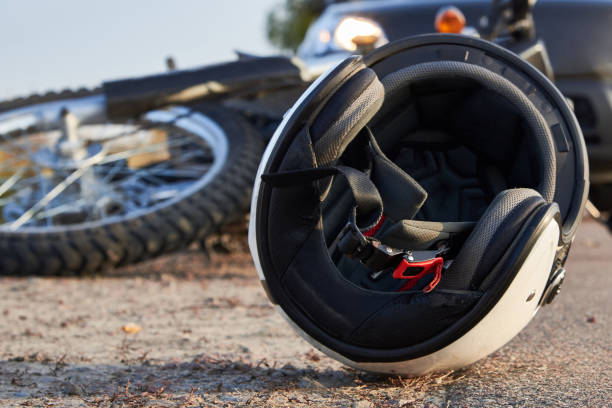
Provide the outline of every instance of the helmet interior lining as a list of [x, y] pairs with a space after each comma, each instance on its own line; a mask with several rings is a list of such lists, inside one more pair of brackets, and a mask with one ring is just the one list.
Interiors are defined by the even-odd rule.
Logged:
[[[529, 140], [533, 137], [529, 125], [523, 120], [520, 110], [507, 99], [471, 78], [443, 78], [417, 81], [385, 101], [380, 111], [370, 123], [373, 132], [380, 146], [388, 157], [417, 181], [428, 192], [428, 199], [413, 219], [423, 221], [474, 223], [480, 219], [495, 196], [508, 188], [523, 187], [537, 189], [543, 177], [531, 163], [536, 163], [539, 152]], [[321, 205], [324, 232], [328, 246], [347, 221], [347, 216], [353, 204], [345, 182], [336, 177], [328, 195]], [[367, 278], [369, 270], [358, 262], [336, 254], [332, 254], [335, 263], [345, 278], [365, 289], [382, 291], [395, 290], [397, 286], [387, 279], [373, 283]], [[356, 138], [348, 147], [339, 162], [359, 168], [365, 168], [364, 157], [354, 152], [363, 148], [363, 140]], [[389, 220], [378, 233], [380, 237], [394, 223], [402, 220]], [[452, 245], [461, 246], [466, 234], [459, 240], [455, 240]], [[412, 249], [408, 243], [402, 249]], [[431, 249], [440, 243], [433, 242]]]

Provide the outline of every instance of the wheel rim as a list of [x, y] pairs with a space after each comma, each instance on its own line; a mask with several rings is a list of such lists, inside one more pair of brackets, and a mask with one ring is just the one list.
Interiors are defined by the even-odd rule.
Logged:
[[215, 121], [202, 113], [181, 107], [152, 111], [135, 120], [111, 123], [104, 120], [103, 109], [103, 97], [98, 96], [36, 105], [0, 114], [0, 232], [47, 232], [58, 230], [87, 228], [118, 222], [152, 213], [186, 198], [210, 183], [221, 171], [228, 155], [228, 144], [225, 132]]

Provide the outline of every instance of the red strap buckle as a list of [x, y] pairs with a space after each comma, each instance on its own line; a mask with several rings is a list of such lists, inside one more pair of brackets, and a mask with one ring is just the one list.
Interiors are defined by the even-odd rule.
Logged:
[[[432, 291], [437, 285], [441, 279], [442, 270], [444, 261], [440, 256], [432, 259], [420, 262], [411, 262], [404, 257], [400, 263], [393, 272], [393, 278], [398, 279], [404, 279], [408, 280], [400, 289], [399, 291], [404, 291], [412, 289], [417, 284], [420, 279], [429, 274], [434, 274], [433, 278], [427, 286], [423, 288], [423, 292], [428, 293]], [[412, 275], [405, 275], [404, 272], [409, 268], [423, 268], [419, 273]]]

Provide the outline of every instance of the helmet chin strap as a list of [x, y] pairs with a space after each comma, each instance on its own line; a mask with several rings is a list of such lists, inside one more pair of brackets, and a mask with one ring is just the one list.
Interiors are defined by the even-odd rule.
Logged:
[[356, 208], [351, 215], [349, 221], [331, 245], [330, 253], [338, 251], [349, 258], [357, 260], [370, 269], [369, 279], [375, 281], [390, 273], [394, 279], [407, 280], [398, 291], [402, 291], [420, 288], [426, 293], [432, 291], [441, 280], [442, 271], [449, 266], [451, 261], [444, 262], [444, 258], [450, 249], [447, 245], [434, 250], [417, 251], [398, 249], [382, 244], [378, 239], [368, 235], [371, 230], [363, 232], [359, 229], [355, 221]]
[[[330, 252], [338, 251], [349, 258], [357, 260], [370, 269], [369, 279], [375, 281], [389, 274], [395, 279], [406, 281], [398, 291], [420, 289], [427, 293], [433, 290], [440, 281], [442, 272], [445, 266], [444, 256], [449, 252], [449, 246], [442, 246], [435, 250], [418, 251], [398, 249], [382, 244], [375, 236], [382, 227], [387, 216], [392, 220], [410, 219], [414, 217], [427, 198], [427, 193], [417, 182], [388, 158], [381, 150], [370, 129], [366, 126], [363, 131], [367, 136], [371, 170], [369, 175], [378, 189], [384, 205], [384, 213], [377, 224], [365, 230], [358, 225], [356, 215], [360, 211], [358, 200], [347, 223], [330, 247]], [[359, 191], [353, 191], [353, 197], [359, 196]], [[451, 261], [446, 261], [447, 268]]]
[[394, 279], [405, 280], [399, 291], [420, 289], [427, 293], [433, 290], [440, 281], [443, 269], [449, 266], [451, 261], [445, 262], [443, 257], [449, 253], [449, 246], [443, 246], [435, 250], [415, 251], [395, 248], [382, 244], [375, 236], [377, 231], [384, 225], [386, 215], [393, 220], [410, 219], [416, 214], [426, 199], [427, 194], [419, 184], [384, 155], [369, 128], [365, 127], [368, 153], [370, 163], [366, 172], [345, 166], [337, 166], [280, 172], [262, 175], [262, 180], [276, 187], [286, 187], [311, 183], [315, 181], [337, 175], [344, 177], [352, 194], [355, 205], [349, 216], [349, 220], [330, 247], [330, 253], [338, 251], [349, 258], [357, 260], [369, 268], [371, 272], [368, 277], [375, 281], [390, 273]]

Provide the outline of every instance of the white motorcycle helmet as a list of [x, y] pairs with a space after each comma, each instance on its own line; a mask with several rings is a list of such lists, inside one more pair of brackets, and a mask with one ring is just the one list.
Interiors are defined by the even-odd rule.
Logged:
[[425, 35], [389, 44], [364, 57], [350, 57], [320, 77], [288, 112], [268, 146], [256, 176], [248, 240], [260, 279], [271, 301], [302, 337], [326, 354], [350, 366], [368, 371], [414, 375], [468, 365], [500, 348], [526, 326], [541, 305], [549, 303], [557, 293], [565, 273], [563, 265], [582, 214], [588, 191], [588, 172], [585, 146], [577, 121], [558, 89], [532, 66], [501, 47], [479, 39], [450, 35]]

